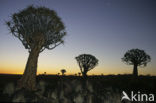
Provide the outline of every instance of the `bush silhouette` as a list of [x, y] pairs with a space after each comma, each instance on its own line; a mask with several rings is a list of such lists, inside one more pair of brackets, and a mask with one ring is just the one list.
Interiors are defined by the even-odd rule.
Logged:
[[60, 18], [57, 15], [55, 11], [44, 7], [36, 7], [30, 6], [25, 9], [17, 13], [15, 13], [11, 16], [11, 20], [7, 22], [6, 23], [10, 30], [12, 34], [20, 40], [26, 49], [28, 49], [29, 53], [28, 61], [27, 62], [24, 73], [22, 77], [18, 82], [18, 86], [21, 88], [25, 88], [31, 90], [35, 90], [36, 80], [37, 64], [40, 51], [41, 52], [45, 49], [49, 49], [49, 50], [53, 49], [64, 42], [64, 40], [63, 39], [66, 34], [64, 25]]
[[151, 60], [150, 56], [147, 54], [146, 53], [144, 50], [136, 49], [132, 49], [127, 51], [122, 59], [122, 61], [127, 63], [129, 65], [133, 65], [134, 66], [133, 70], [133, 74], [136, 78], [138, 75], [138, 68], [136, 67], [141, 66], [146, 66], [148, 62], [152, 61]]

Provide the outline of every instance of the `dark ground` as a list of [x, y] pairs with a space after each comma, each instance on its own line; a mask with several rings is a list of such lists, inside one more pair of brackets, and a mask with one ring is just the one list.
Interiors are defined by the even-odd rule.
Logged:
[[[88, 79], [91, 83], [92, 84], [95, 91], [100, 95], [104, 95], [106, 88], [110, 88], [115, 91], [118, 90], [118, 92], [126, 91], [126, 93], [130, 94], [130, 91], [138, 92], [139, 91], [142, 93], [149, 93], [155, 94], [156, 92], [156, 76], [139, 76], [137, 79], [132, 77], [131, 75], [110, 75], [106, 76], [89, 76]], [[65, 77], [54, 75], [41, 75], [37, 76], [37, 81], [43, 80], [44, 81], [50, 85], [47, 85], [47, 89], [48, 88], [54, 87], [53, 88], [57, 87], [59, 80], [60, 82], [63, 78], [64, 81], [79, 80], [80, 80], [81, 82], [82, 78], [81, 76], [63, 76]], [[3, 91], [5, 87], [8, 83], [15, 83], [16, 85], [17, 80], [20, 79], [21, 75], [14, 75], [0, 74], [0, 102], [4, 101], [8, 101], [9, 98], [5, 95], [4, 96]]]

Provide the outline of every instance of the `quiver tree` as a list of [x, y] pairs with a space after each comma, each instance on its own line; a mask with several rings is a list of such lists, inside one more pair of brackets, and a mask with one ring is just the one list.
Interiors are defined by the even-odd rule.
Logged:
[[76, 58], [78, 64], [80, 68], [80, 72], [81, 71], [83, 77], [86, 78], [87, 76], [87, 72], [94, 68], [98, 63], [98, 59], [94, 56], [89, 54], [82, 54], [77, 57]]
[[81, 76], [81, 72], [78, 72], [78, 75]]
[[66, 70], [65, 69], [61, 69], [62, 76], [64, 76], [66, 72]]
[[53, 49], [64, 42], [63, 39], [66, 34], [64, 25], [60, 18], [57, 15], [55, 11], [44, 7], [36, 7], [30, 6], [25, 9], [17, 13], [15, 13], [11, 16], [11, 20], [6, 22], [8, 27], [12, 34], [20, 40], [26, 49], [28, 49], [29, 53], [28, 61], [27, 62], [24, 73], [22, 77], [18, 82], [18, 84], [19, 88], [23, 88], [31, 90], [35, 90], [36, 83], [36, 79], [37, 65], [39, 53], [43, 51], [45, 49], [49, 49], [49, 50]]
[[125, 53], [123, 59], [122, 57], [122, 61], [127, 63], [129, 65], [133, 65], [134, 66], [133, 69], [133, 74], [136, 78], [138, 75], [138, 68], [136, 67], [140, 66], [144, 66], [143, 67], [147, 65], [147, 63], [151, 61], [151, 59], [149, 55], [147, 54], [146, 53], [144, 50], [136, 49], [133, 49], [129, 50]]

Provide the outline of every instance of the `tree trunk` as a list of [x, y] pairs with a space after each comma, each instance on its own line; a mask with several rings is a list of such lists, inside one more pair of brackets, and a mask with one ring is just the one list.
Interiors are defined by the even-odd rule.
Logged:
[[133, 76], [136, 77], [138, 76], [138, 71], [137, 66], [138, 65], [134, 64], [133, 72]]
[[[86, 93], [87, 93], [87, 70], [89, 69], [84, 68], [83, 75], [83, 92]], [[87, 103], [87, 95], [89, 94], [85, 94], [84, 97], [84, 102], [82, 103]]]
[[36, 80], [37, 66], [38, 58], [40, 51], [40, 46], [35, 46], [31, 51], [28, 58], [26, 66], [24, 73], [22, 77], [18, 82], [18, 86], [19, 88], [23, 88], [31, 91], [36, 90]]
[[83, 74], [83, 77], [86, 81], [87, 77], [87, 71], [85, 71], [81, 74]]

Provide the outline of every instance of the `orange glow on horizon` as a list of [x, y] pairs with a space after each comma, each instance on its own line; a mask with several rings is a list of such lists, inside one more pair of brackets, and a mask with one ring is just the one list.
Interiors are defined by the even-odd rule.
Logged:
[[[127, 71], [118, 72], [116, 71], [109, 71], [105, 72], [107, 71], [103, 72], [99, 71], [99, 70], [94, 69], [90, 71], [89, 70], [88, 75], [103, 75], [101, 74], [106, 75], [111, 75], [126, 74], [132, 74], [132, 70], [134, 69], [127, 69]], [[17, 68], [15, 69], [11, 68], [13, 69], [7, 68], [2, 68], [4, 69], [0, 68], [0, 74], [23, 74], [24, 70], [24, 69]], [[61, 76], [61, 74], [60, 69], [55, 70], [57, 69], [55, 69], [52, 71], [53, 70], [49, 71], [45, 71], [39, 69], [41, 68], [38, 68], [38, 70], [37, 75], [41, 74], [45, 74], [43, 73], [46, 72], [47, 75], [57, 75], [59, 72]], [[148, 74], [155, 76], [156, 74], [152, 74], [152, 72], [147, 73], [143, 72], [139, 69], [138, 68], [139, 74], [140, 75], [150, 75]], [[71, 72], [67, 70], [68, 71], [64, 74], [69, 75], [73, 75], [77, 74], [78, 76], [78, 72], [81, 72], [78, 70], [73, 71], [75, 72]], [[47, 68], [46, 70], [48, 70]]]

